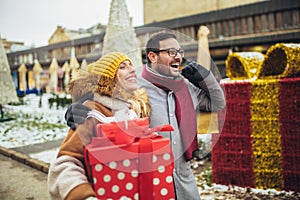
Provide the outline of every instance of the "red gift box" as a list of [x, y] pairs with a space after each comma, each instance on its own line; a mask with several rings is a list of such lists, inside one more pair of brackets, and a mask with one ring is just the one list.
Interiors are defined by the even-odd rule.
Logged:
[[125, 122], [114, 122], [106, 124], [97, 124], [96, 129], [97, 137], [93, 138], [91, 143], [85, 147], [85, 159], [87, 167], [88, 176], [90, 179], [98, 199], [119, 199], [123, 198], [136, 199], [175, 199], [175, 195], [172, 174], [174, 169], [173, 156], [170, 145], [170, 140], [153, 133], [157, 131], [171, 131], [174, 129], [169, 125], [162, 126], [149, 129], [149, 122], [147, 117], [142, 119], [132, 120]]

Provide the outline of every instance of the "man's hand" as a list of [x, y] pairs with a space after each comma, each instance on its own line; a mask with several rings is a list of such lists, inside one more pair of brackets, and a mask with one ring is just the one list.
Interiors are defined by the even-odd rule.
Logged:
[[192, 83], [196, 86], [199, 87], [199, 82], [203, 81], [203, 79], [207, 77], [209, 74], [211, 72], [204, 67], [199, 64], [198, 64], [194, 61], [192, 62], [190, 62], [181, 72], [182, 75], [186, 78]]
[[91, 109], [81, 104], [87, 100], [91, 100], [93, 99], [93, 95], [92, 93], [88, 93], [81, 99], [76, 102], [72, 103], [70, 107], [67, 110], [65, 114], [65, 119], [67, 122], [67, 124], [71, 129], [76, 130], [76, 124], [83, 124], [87, 116], [87, 114]]

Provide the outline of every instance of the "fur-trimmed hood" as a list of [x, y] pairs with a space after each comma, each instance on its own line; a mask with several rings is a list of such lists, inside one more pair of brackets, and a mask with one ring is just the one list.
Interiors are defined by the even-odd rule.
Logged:
[[90, 93], [94, 94], [97, 93], [101, 95], [112, 96], [113, 93], [115, 89], [115, 85], [116, 85], [114, 80], [107, 77], [88, 72], [84, 70], [78, 70], [77, 72], [73, 73], [73, 75], [72, 79], [69, 83], [69, 90], [72, 97], [73, 102], [75, 102], [79, 100], [85, 96], [86, 94]]

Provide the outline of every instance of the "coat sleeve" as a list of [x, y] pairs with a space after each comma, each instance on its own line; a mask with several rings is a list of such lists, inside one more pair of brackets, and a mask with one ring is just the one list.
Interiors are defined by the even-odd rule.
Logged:
[[194, 85], [186, 80], [188, 83], [192, 96], [195, 106], [201, 111], [210, 111], [214, 112], [223, 109], [226, 105], [225, 97], [224, 94], [223, 90], [218, 82], [212, 73], [210, 72], [208, 76], [202, 81], [199, 83], [199, 87], [194, 86]]
[[89, 119], [84, 122], [84, 124], [78, 125], [76, 132], [70, 129], [68, 133], [59, 150], [57, 158], [51, 165], [49, 169], [48, 178], [48, 186], [51, 199], [76, 199], [81, 200], [91, 196], [96, 196], [91, 185], [88, 181], [87, 178], [84, 165], [84, 144], [89, 143], [95, 123], [94, 119]]
[[[77, 126], [74, 132], [71, 128], [68, 133], [60, 147], [56, 160], [51, 165], [49, 169], [48, 178], [48, 186], [51, 199], [56, 199], [54, 200], [63, 199], [82, 200], [88, 197], [95, 196], [95, 193], [90, 183], [89, 183], [86, 175], [84, 159], [84, 146], [90, 143], [91, 139], [94, 134], [94, 128], [98, 121], [92, 118], [88, 118], [90, 119], [86, 119], [84, 123]], [[92, 109], [96, 109], [106, 115], [111, 115], [110, 111], [103, 106], [98, 103], [90, 101], [84, 103], [85, 105]]]
[[89, 182], [88, 182], [82, 162], [70, 156], [64, 155], [56, 159], [54, 163], [52, 163], [49, 169], [48, 178], [48, 188], [50, 195], [51, 199], [59, 200], [60, 199], [71, 199], [76, 200], [74, 199], [82, 200], [86, 198], [91, 196], [95, 196], [95, 194]]

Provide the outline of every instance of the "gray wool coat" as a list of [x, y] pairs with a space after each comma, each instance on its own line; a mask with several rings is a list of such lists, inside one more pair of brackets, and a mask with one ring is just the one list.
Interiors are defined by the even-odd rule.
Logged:
[[[173, 175], [175, 186], [176, 196], [178, 200], [189, 200], [200, 199], [199, 192], [196, 183], [195, 178], [190, 166], [190, 162], [185, 160], [184, 155], [184, 151], [175, 114], [175, 99], [173, 91], [167, 92], [157, 87], [140, 76], [139, 82], [139, 86], [146, 89], [148, 95], [151, 108], [150, 123], [150, 127], [166, 124], [169, 124], [173, 126], [175, 130], [171, 132], [158, 133], [165, 137], [170, 138], [172, 148], [174, 156], [174, 163], [175, 169]], [[186, 79], [185, 80], [188, 85], [189, 89], [194, 105], [195, 111], [197, 109], [209, 111], [217, 111], [225, 107], [225, 97], [222, 89], [211, 72], [200, 84], [202, 87], [196, 87]]]

